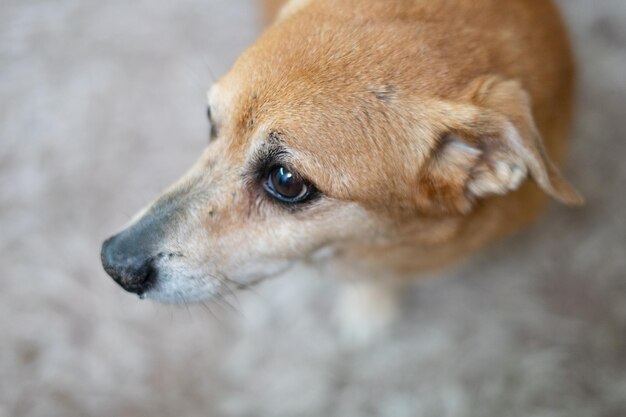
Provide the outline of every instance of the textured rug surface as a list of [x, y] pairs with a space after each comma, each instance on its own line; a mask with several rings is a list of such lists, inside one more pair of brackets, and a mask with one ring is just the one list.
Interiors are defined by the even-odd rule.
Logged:
[[564, 0], [560, 2], [573, 35], [579, 63], [579, 103], [567, 173], [589, 200], [584, 209], [572, 210], [554, 204], [534, 227], [485, 251], [464, 264], [415, 285], [407, 295], [405, 313], [388, 338], [363, 349], [346, 349], [337, 341], [332, 308], [338, 285], [315, 271], [301, 268], [230, 300], [233, 308], [223, 304], [171, 307], [142, 302], [118, 289], [99, 267], [99, 243], [192, 163], [206, 143], [205, 92], [213, 77], [221, 76], [260, 30], [254, 3], [246, 0], [111, 0], [102, 2], [79, 0], [2, 0], [0, 8], [0, 417], [45, 416], [232, 416], [617, 417], [626, 416], [626, 140], [626, 3], [622, 0]]

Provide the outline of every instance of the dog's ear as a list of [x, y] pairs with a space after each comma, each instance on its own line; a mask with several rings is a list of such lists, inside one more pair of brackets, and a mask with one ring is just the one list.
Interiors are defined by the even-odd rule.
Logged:
[[487, 77], [476, 81], [469, 88], [463, 104], [447, 104], [441, 115], [445, 121], [438, 134], [438, 142], [419, 173], [416, 198], [418, 206], [425, 209], [462, 213], [469, 212], [477, 199], [493, 195], [502, 195], [519, 188], [529, 175], [547, 194], [564, 203], [574, 205], [582, 204], [583, 200], [579, 193], [568, 183], [546, 153], [542, 140], [533, 120], [529, 97], [518, 82], [503, 80], [498, 77]]

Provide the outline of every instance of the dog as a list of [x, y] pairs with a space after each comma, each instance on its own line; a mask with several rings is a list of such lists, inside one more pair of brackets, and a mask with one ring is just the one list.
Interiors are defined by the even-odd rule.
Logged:
[[[195, 165], [119, 233], [105, 241], [100, 252], [105, 271], [126, 290], [162, 302], [191, 302], [219, 297], [232, 287], [243, 288], [288, 270], [295, 263], [312, 258], [335, 269], [337, 275], [362, 278], [363, 285], [347, 296], [347, 316], [357, 320], [365, 314], [384, 322], [393, 309], [396, 284], [417, 277], [419, 273], [455, 262], [498, 238], [524, 227], [537, 217], [549, 196], [568, 205], [580, 205], [584, 199], [560, 174], [572, 109], [574, 67], [566, 33], [555, 5], [549, 0], [292, 0], [281, 6], [275, 21], [208, 92], [211, 141]], [[269, 0], [268, 10], [278, 9], [278, 2]]]

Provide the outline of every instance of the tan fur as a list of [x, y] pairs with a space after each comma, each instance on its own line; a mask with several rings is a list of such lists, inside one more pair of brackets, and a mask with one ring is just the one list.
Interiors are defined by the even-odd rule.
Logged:
[[[554, 5], [548, 0], [293, 0], [281, 11], [276, 22], [239, 58], [230, 72], [209, 90], [209, 101], [218, 134], [196, 166], [153, 205], [146, 216], [175, 201], [177, 214], [168, 223], [160, 252], [182, 254], [173, 261], [159, 263], [161, 281], [150, 295], [169, 300], [183, 288], [189, 300], [217, 294], [224, 279], [242, 286], [276, 273], [324, 248], [333, 253], [337, 266], [360, 276], [378, 279], [401, 277], [446, 264], [528, 223], [538, 215], [548, 195], [568, 204], [580, 204], [581, 198], [563, 178], [553, 162], [563, 158], [571, 110], [573, 67], [566, 35]], [[275, 205], [250, 172], [261, 149], [279, 143], [285, 150], [287, 163], [316, 185], [323, 197], [303, 208], [291, 209]], [[268, 14], [277, 11], [278, 2], [268, 1]]]
[[[410, 273], [442, 264], [526, 224], [537, 216], [546, 198], [536, 185], [528, 182], [518, 191], [503, 197], [492, 197], [478, 202], [471, 212], [461, 217], [445, 215], [441, 212], [467, 212], [470, 208], [466, 200], [468, 167], [461, 163], [436, 171], [437, 154], [422, 165], [415, 184], [411, 176], [433, 150], [428, 137], [421, 136], [423, 149], [410, 150], [402, 129], [412, 115], [401, 114], [417, 103], [425, 110], [414, 110], [422, 119], [416, 121], [424, 131], [449, 123], [454, 107], [474, 103], [511, 121], [527, 131], [528, 141], [540, 141], [532, 152], [540, 155], [553, 185], [540, 178], [549, 193], [567, 203], [579, 204], [582, 200], [560, 177], [547, 155], [558, 161], [562, 159], [571, 110], [573, 67], [569, 46], [559, 16], [550, 0], [520, 0], [504, 2], [496, 0], [416, 1], [322, 1], [312, 1], [306, 8], [281, 19], [244, 59], [270, 61], [275, 73], [286, 67], [299, 78], [288, 93], [272, 89], [273, 100], [288, 100], [298, 87], [307, 89], [307, 81], [317, 84], [315, 93], [329, 99], [332, 109], [321, 109], [336, 117], [341, 126], [323, 121], [298, 137], [298, 147], [311, 146], [310, 153], [319, 150], [337, 160], [337, 154], [345, 156], [358, 155], [363, 158], [341, 158], [338, 167], [342, 172], [356, 172], [359, 180], [342, 190], [332, 183], [339, 174], [328, 175], [328, 185], [340, 198], [353, 199], [376, 209], [394, 211], [398, 221], [393, 238], [378, 245], [351, 245], [343, 249], [353, 258], [380, 265], [381, 274], [390, 268]], [[412, 192], [421, 216], [395, 212]], [[351, 94], [366, 108], [360, 113], [344, 99]], [[314, 120], [322, 118], [312, 107], [301, 111]], [[280, 45], [280, 38], [304, 39], [287, 47]], [[354, 131], [374, 142], [374, 147], [354, 137]], [[385, 167], [408, 167], [401, 173], [386, 172]], [[372, 95], [378, 93], [385, 97], [385, 103], [376, 103]], [[479, 129], [469, 133], [477, 137], [483, 134]], [[323, 178], [324, 174], [314, 173], [312, 177]], [[375, 143], [379, 138], [387, 144]]]

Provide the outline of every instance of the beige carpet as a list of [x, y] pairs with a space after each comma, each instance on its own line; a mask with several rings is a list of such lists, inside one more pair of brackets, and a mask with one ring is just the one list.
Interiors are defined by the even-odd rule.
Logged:
[[336, 342], [332, 314], [336, 283], [303, 268], [232, 299], [236, 312], [224, 305], [185, 308], [155, 305], [125, 294], [100, 270], [99, 243], [161, 189], [185, 170], [205, 145], [206, 135], [204, 95], [212, 73], [219, 77], [259, 31], [253, 2], [246, 0], [108, 0], [2, 0], [0, 10], [0, 417], [45, 416], [196, 416], [591, 417], [626, 417], [626, 136], [626, 3], [622, 0], [561, 0], [574, 37], [580, 66], [580, 101], [568, 173], [590, 201], [583, 210], [570, 210], [555, 204], [534, 228], [487, 251], [439, 279], [425, 281], [407, 295], [406, 313], [389, 338], [363, 350], [349, 351]]

